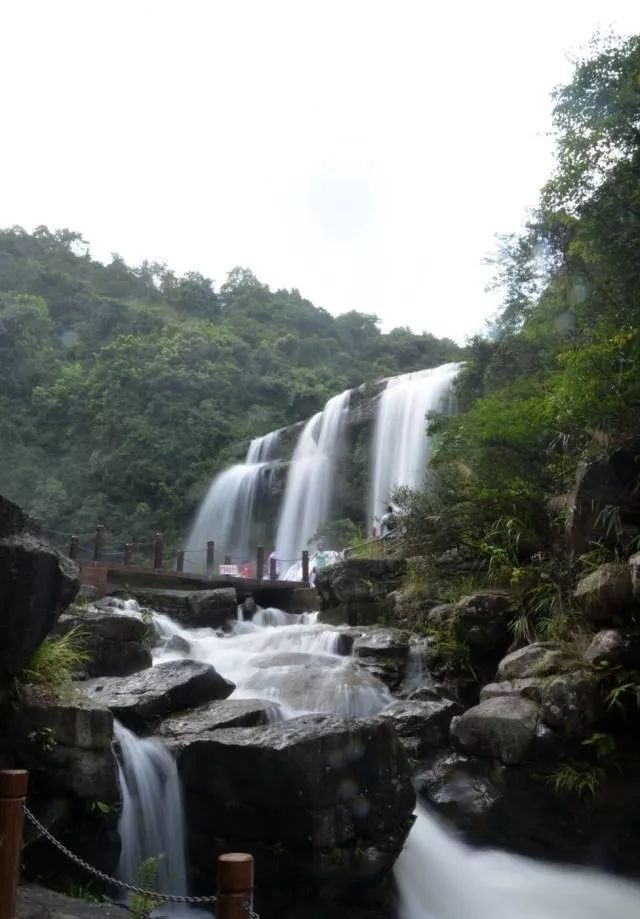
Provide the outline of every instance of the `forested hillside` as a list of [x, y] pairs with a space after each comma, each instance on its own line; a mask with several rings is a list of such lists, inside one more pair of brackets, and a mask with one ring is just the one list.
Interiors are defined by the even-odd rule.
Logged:
[[0, 232], [0, 492], [21, 503], [48, 526], [63, 531], [89, 532], [98, 521], [106, 524], [113, 538], [148, 539], [155, 529], [162, 529], [169, 538], [183, 532], [213, 472], [225, 463], [231, 444], [309, 416], [335, 392], [394, 373], [435, 365], [458, 356], [460, 350], [453, 342], [399, 328], [382, 335], [375, 316], [350, 312], [335, 318], [302, 297], [297, 290], [272, 291], [246, 270], [235, 269], [217, 290], [210, 279], [194, 272], [178, 277], [164, 265], [146, 263], [134, 269], [115, 254], [106, 266], [94, 260], [80, 234], [40, 227], [32, 235], [17, 227]]
[[[481, 550], [496, 569], [501, 566], [507, 576], [522, 577], [522, 559], [553, 559], [573, 507], [561, 497], [573, 488], [580, 462], [599, 456], [610, 457], [623, 447], [630, 462], [640, 449], [640, 37], [624, 41], [596, 40], [589, 56], [577, 63], [573, 81], [556, 92], [553, 106], [558, 163], [523, 234], [505, 239], [496, 270], [505, 295], [504, 308], [490, 336], [474, 339], [458, 388], [462, 412], [455, 418], [435, 420], [434, 429], [441, 434], [433, 465], [433, 492], [404, 496], [416, 543], [425, 539], [445, 547], [457, 543]], [[602, 560], [628, 554], [640, 546], [637, 515], [608, 496], [605, 488], [598, 507], [600, 539], [589, 546]], [[547, 581], [549, 596], [555, 587]]]

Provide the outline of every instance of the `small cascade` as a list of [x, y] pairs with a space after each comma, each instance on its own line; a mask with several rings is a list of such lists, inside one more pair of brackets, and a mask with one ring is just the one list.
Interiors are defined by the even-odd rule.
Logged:
[[472, 849], [455, 839], [429, 811], [419, 805], [416, 821], [395, 867], [395, 873], [400, 895], [399, 919], [603, 919], [614, 916], [618, 919], [637, 919], [639, 914], [640, 886], [586, 869], [552, 865], [497, 851]]
[[343, 436], [350, 395], [350, 389], [329, 399], [322, 412], [315, 415], [307, 422], [299, 438], [290, 464], [279, 521], [276, 542], [277, 555], [285, 568], [297, 561], [318, 529], [326, 520], [331, 510], [336, 463], [343, 445]]
[[118, 829], [122, 846], [117, 877], [128, 883], [136, 883], [140, 866], [149, 858], [161, 857], [158, 861], [155, 885], [160, 892], [181, 895], [187, 894], [185, 855], [184, 813], [181, 788], [175, 761], [169, 752], [158, 740], [140, 738], [114, 720], [114, 732], [119, 745], [118, 771], [123, 803]]
[[390, 378], [380, 398], [373, 439], [372, 466], [369, 511], [369, 522], [372, 527], [375, 520], [383, 515], [395, 488], [403, 486], [419, 489], [424, 483], [431, 439], [426, 434], [426, 417], [429, 412], [442, 410], [454, 379], [462, 366], [458, 363], [450, 363], [438, 367]]
[[274, 466], [279, 459], [280, 449], [279, 431], [274, 431], [251, 441], [244, 462], [226, 469], [214, 478], [208, 493], [199, 509], [185, 549], [185, 570], [203, 570], [206, 547], [208, 540], [215, 540], [217, 557], [230, 556], [237, 564], [254, 558], [252, 539], [256, 508], [261, 495], [269, 492]]

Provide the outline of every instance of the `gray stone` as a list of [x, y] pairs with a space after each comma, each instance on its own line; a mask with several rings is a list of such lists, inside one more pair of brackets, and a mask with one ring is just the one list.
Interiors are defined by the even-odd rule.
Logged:
[[191, 652], [191, 645], [186, 639], [179, 635], [172, 635], [166, 642], [163, 649], [167, 652], [179, 653], [188, 656]]
[[78, 678], [105, 676], [126, 676], [152, 666], [151, 651], [143, 644], [148, 634], [148, 628], [140, 619], [108, 610], [74, 607], [70, 612], [61, 616], [55, 628], [55, 634], [63, 635], [75, 628], [79, 629], [77, 643], [78, 648], [86, 652], [89, 658], [79, 666]]
[[612, 548], [616, 545], [620, 527], [611, 525], [607, 509], [614, 509], [617, 513], [620, 526], [640, 525], [640, 498], [637, 487], [640, 470], [637, 446], [627, 449], [617, 449], [610, 454], [582, 464], [578, 471], [575, 486], [567, 503], [570, 509], [567, 519], [567, 534], [569, 546], [576, 555], [586, 551], [590, 543], [599, 541]]
[[145, 607], [169, 614], [179, 622], [188, 627], [198, 627], [221, 628], [230, 620], [236, 620], [238, 602], [235, 588], [224, 588], [196, 591], [132, 587], [131, 591], [134, 597]]
[[410, 634], [394, 628], [376, 628], [366, 630], [361, 636], [355, 639], [352, 652], [354, 657], [374, 676], [382, 681], [393, 691], [399, 688], [403, 680], [409, 653]]
[[126, 678], [109, 678], [89, 680], [81, 686], [89, 698], [110, 709], [119, 720], [135, 730], [155, 719], [177, 711], [207, 702], [226, 698], [235, 690], [235, 685], [223, 677], [209, 664], [183, 659], [163, 663]]
[[480, 701], [482, 702], [488, 699], [503, 696], [521, 696], [536, 702], [540, 701], [541, 696], [544, 683], [543, 679], [532, 677], [523, 678], [488, 684], [483, 687], [480, 692]]
[[485, 818], [502, 798], [504, 791], [502, 774], [505, 768], [501, 765], [484, 760], [470, 759], [455, 753], [451, 754], [447, 753], [419, 771], [414, 778], [416, 790], [421, 793], [444, 814], [449, 815], [457, 821], [461, 815]]
[[318, 572], [315, 585], [320, 596], [321, 606], [319, 621], [335, 624], [360, 625], [371, 625], [388, 622], [393, 608], [393, 601], [386, 598], [397, 588], [406, 570], [405, 560], [367, 559], [347, 559]]
[[587, 736], [591, 731], [601, 708], [599, 691], [597, 684], [589, 674], [576, 672], [560, 675], [545, 683], [542, 693], [540, 716], [545, 723], [553, 727], [560, 728], [564, 733], [579, 736]]
[[628, 566], [617, 563], [609, 563], [602, 565], [579, 581], [574, 591], [574, 598], [580, 604], [586, 617], [594, 622], [610, 620], [614, 615], [625, 614], [633, 600], [631, 574]]
[[196, 738], [200, 738], [215, 730], [237, 727], [251, 727], [267, 724], [282, 719], [280, 706], [276, 703], [258, 699], [226, 699], [170, 716], [162, 721], [154, 730], [154, 734], [160, 738], [173, 750], [179, 750]]
[[466, 644], [475, 659], [501, 652], [507, 649], [510, 640], [509, 623], [513, 615], [509, 595], [497, 592], [481, 592], [464, 597], [456, 603], [444, 604], [433, 607], [426, 617], [427, 624], [438, 630], [448, 631], [459, 641]]
[[19, 887], [16, 908], [15, 919], [126, 919], [131, 915], [128, 909], [106, 904], [96, 904], [72, 898], [58, 892], [30, 884], [26, 884]]
[[632, 587], [632, 595], [635, 603], [640, 603], [640, 552], [637, 552], [630, 557], [628, 561]]
[[509, 654], [500, 661], [497, 672], [497, 678], [498, 682], [535, 677], [541, 677], [551, 674], [560, 672], [567, 667], [566, 657], [561, 650], [551, 643], [545, 642], [538, 642], [526, 646]]
[[532, 701], [519, 697], [496, 697], [485, 701], [467, 711], [452, 724], [452, 736], [460, 750], [466, 753], [498, 759], [506, 765], [514, 765], [522, 762], [526, 759], [535, 737], [538, 721], [538, 706]]
[[631, 669], [640, 668], [640, 634], [609, 629], [600, 631], [595, 635], [583, 656], [585, 661], [596, 666], [622, 667]]
[[409, 755], [419, 757], [445, 743], [448, 737], [450, 724], [453, 717], [461, 713], [462, 707], [457, 703], [450, 700], [441, 699], [428, 701], [410, 700], [394, 702], [380, 713], [379, 718], [390, 721]]

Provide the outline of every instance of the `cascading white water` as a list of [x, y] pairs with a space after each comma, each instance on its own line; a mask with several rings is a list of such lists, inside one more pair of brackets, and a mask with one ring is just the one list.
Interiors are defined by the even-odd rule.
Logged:
[[462, 365], [456, 363], [450, 363], [438, 367], [390, 378], [380, 398], [378, 407], [373, 440], [371, 485], [369, 507], [369, 522], [372, 527], [375, 520], [383, 515], [395, 488], [402, 486], [417, 488], [422, 486], [425, 480], [430, 440], [426, 432], [426, 416], [428, 412], [442, 409], [443, 402], [451, 390], [451, 385]]
[[322, 413], [317, 413], [306, 424], [298, 440], [289, 468], [276, 539], [276, 551], [284, 569], [298, 560], [311, 539], [330, 513], [335, 475], [335, 464], [342, 447], [344, 428], [350, 395], [350, 389], [329, 399]]
[[184, 818], [181, 787], [175, 762], [169, 751], [157, 740], [140, 738], [114, 720], [114, 732], [120, 748], [118, 771], [122, 797], [122, 810], [118, 827], [122, 848], [117, 872], [120, 879], [128, 883], [136, 883], [140, 866], [149, 858], [161, 856], [157, 864], [156, 887], [160, 892], [183, 895], [187, 893]]
[[455, 839], [434, 815], [419, 805], [416, 821], [395, 868], [400, 897], [399, 919], [610, 919], [637, 919], [640, 914], [640, 886], [586, 869], [556, 866], [496, 851], [472, 849]]
[[251, 441], [244, 463], [235, 465], [225, 470], [214, 478], [208, 493], [200, 507], [186, 545], [185, 571], [203, 570], [207, 541], [214, 540], [218, 557], [231, 556], [235, 563], [253, 559], [255, 549], [250, 546], [250, 542], [256, 504], [261, 487], [268, 485], [268, 478], [279, 455], [279, 431], [274, 431]]

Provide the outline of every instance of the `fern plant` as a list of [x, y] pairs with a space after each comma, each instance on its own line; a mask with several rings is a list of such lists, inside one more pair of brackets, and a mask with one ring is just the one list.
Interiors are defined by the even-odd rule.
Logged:
[[82, 647], [85, 632], [79, 627], [74, 627], [62, 636], [51, 638], [46, 638], [37, 649], [31, 659], [18, 678], [18, 684], [34, 684], [44, 686], [56, 690], [70, 685], [76, 670], [89, 659], [90, 655]]
[[[164, 855], [160, 854], [148, 858], [139, 865], [136, 877], [136, 886], [151, 892], [156, 887], [159, 867]], [[152, 912], [160, 905], [161, 900], [149, 894], [131, 894], [129, 909], [134, 919], [149, 919]]]

